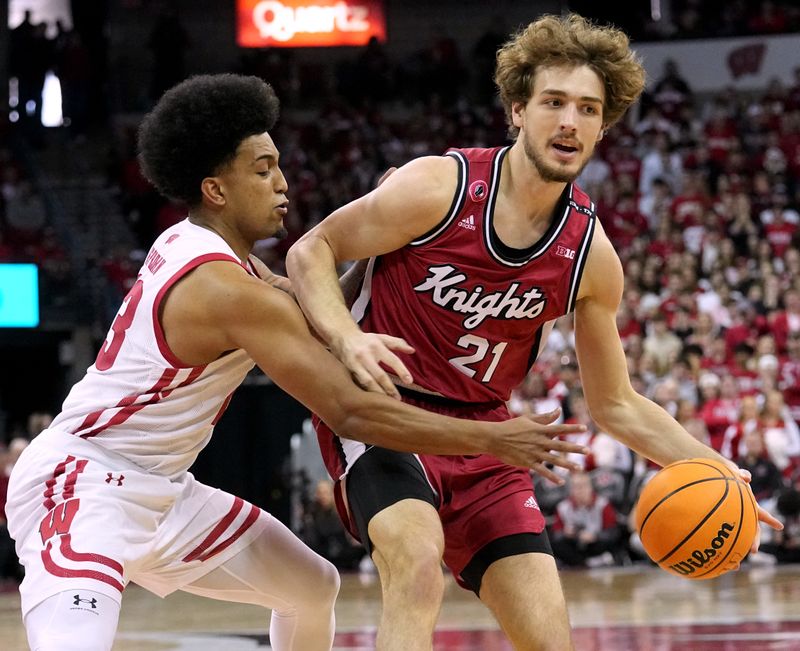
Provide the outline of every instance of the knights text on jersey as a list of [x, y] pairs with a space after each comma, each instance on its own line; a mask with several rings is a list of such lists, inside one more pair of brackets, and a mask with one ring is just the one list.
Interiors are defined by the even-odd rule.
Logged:
[[514, 249], [504, 244], [496, 234], [493, 221], [502, 162], [509, 148], [452, 150], [447, 153], [458, 161], [458, 187], [449, 212], [435, 228], [403, 248], [371, 260], [361, 294], [353, 307], [353, 314], [365, 331], [387, 333], [404, 338], [417, 350], [414, 354], [401, 356], [421, 389], [464, 402], [507, 400], [512, 389], [521, 383], [535, 359], [555, 319], [572, 311], [595, 225], [594, 205], [575, 184], [568, 184], [556, 208], [551, 225], [538, 242], [526, 249]]
[[170, 350], [160, 324], [159, 308], [169, 289], [189, 271], [208, 261], [227, 261], [241, 265], [233, 250], [215, 233], [184, 220], [160, 235], [149, 252], [134, 284], [125, 298], [96, 359], [82, 380], [73, 387], [51, 427], [91, 441], [132, 461], [144, 469], [170, 477], [176, 476], [188, 469], [210, 438], [213, 427], [227, 405], [231, 394], [255, 363], [243, 350], [233, 351], [205, 366], [185, 367]]

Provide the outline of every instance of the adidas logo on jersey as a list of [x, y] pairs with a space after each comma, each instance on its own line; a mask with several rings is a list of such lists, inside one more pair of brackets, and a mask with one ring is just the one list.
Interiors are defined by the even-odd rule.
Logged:
[[458, 222], [458, 226], [470, 230], [474, 231], [476, 229], [473, 215], [469, 215], [469, 216], [462, 219]]
[[531, 496], [527, 498], [528, 499], [524, 502], [523, 507], [526, 508], [539, 509], [538, 505], [536, 501], [533, 496]]

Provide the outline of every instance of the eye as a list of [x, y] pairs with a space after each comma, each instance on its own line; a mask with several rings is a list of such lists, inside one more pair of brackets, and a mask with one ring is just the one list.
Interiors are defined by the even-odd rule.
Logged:
[[258, 175], [263, 177], [267, 177], [269, 176], [271, 172], [268, 170], [266, 171], [258, 172]]
[[556, 98], [554, 98], [547, 100], [546, 103], [554, 107], [558, 107], [561, 106], [561, 100]]

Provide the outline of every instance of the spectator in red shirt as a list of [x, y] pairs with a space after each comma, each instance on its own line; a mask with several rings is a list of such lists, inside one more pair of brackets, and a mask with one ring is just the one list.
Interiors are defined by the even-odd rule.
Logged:
[[671, 210], [673, 221], [683, 229], [703, 223], [705, 214], [711, 207], [711, 202], [704, 179], [698, 172], [686, 172], [683, 177], [683, 190], [673, 199]]
[[630, 249], [635, 240], [648, 233], [648, 225], [646, 219], [637, 209], [635, 197], [632, 193], [621, 193], [617, 199], [614, 207], [604, 214], [600, 214], [601, 221], [608, 236], [621, 256]]
[[617, 311], [616, 320], [618, 331], [623, 344], [632, 336], [643, 336], [644, 332], [641, 322], [636, 319], [630, 308], [627, 304], [623, 303]]
[[778, 258], [782, 258], [791, 245], [794, 237], [799, 231], [798, 224], [786, 221], [785, 214], [782, 210], [775, 210], [772, 222], [764, 226], [765, 238], [770, 245], [774, 257]]
[[800, 291], [790, 287], [783, 295], [783, 301], [784, 309], [781, 310], [770, 319], [769, 328], [774, 337], [778, 354], [784, 354], [786, 351], [788, 337], [790, 333], [800, 333]]
[[759, 408], [758, 399], [762, 396], [750, 395], [741, 397], [737, 420], [726, 429], [720, 453], [727, 458], [734, 459], [742, 456], [748, 452], [745, 443], [745, 434], [755, 431], [763, 438], [759, 417]]
[[642, 164], [641, 159], [637, 156], [634, 148], [635, 144], [634, 138], [630, 135], [626, 135], [621, 137], [616, 146], [609, 149], [609, 163], [613, 172], [612, 177], [618, 177], [622, 175], [627, 175], [633, 178], [633, 179], [638, 186], [640, 178]]
[[709, 372], [701, 375], [699, 382], [702, 403], [698, 413], [699, 417], [704, 421], [708, 430], [710, 445], [717, 451], [721, 450], [727, 428], [737, 421], [739, 413], [739, 401], [738, 392], [735, 381], [727, 375], [723, 390], [723, 383], [717, 375]]
[[780, 364], [779, 370], [778, 387], [783, 393], [786, 404], [795, 422], [800, 423], [800, 332], [790, 332], [786, 341], [786, 357]]
[[733, 347], [729, 369], [732, 376], [737, 382], [739, 394], [743, 396], [755, 394], [759, 389], [758, 374], [755, 369], [755, 365], [753, 357], [754, 349], [752, 345], [746, 341], [741, 341]]
[[737, 147], [739, 143], [737, 127], [735, 122], [730, 116], [728, 108], [722, 101], [715, 101], [709, 120], [705, 126], [704, 133], [711, 159], [720, 164], [726, 163], [730, 152]]
[[781, 391], [777, 390], [765, 391], [765, 398], [760, 417], [760, 425], [764, 433], [764, 439], [771, 458], [772, 458], [785, 477], [790, 477], [800, 465], [800, 430], [787, 409]]
[[788, 24], [787, 16], [783, 8], [770, 0], [763, 0], [755, 5], [759, 8], [749, 20], [747, 25], [752, 33], [761, 34], [777, 34], [786, 32]]

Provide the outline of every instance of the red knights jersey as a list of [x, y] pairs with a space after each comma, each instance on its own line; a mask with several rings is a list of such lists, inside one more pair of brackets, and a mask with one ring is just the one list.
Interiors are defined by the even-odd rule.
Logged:
[[361, 294], [353, 306], [353, 314], [365, 332], [385, 333], [404, 338], [417, 352], [400, 356], [413, 376], [416, 389], [464, 402], [505, 401], [526, 376], [551, 329], [554, 320], [572, 311], [595, 226], [595, 208], [587, 196], [574, 184], [567, 185], [553, 215], [552, 223], [536, 244], [526, 249], [513, 249], [500, 241], [493, 223], [502, 164], [509, 148], [456, 149], [446, 152], [458, 162], [458, 185], [449, 212], [434, 228], [402, 248], [370, 261]]

